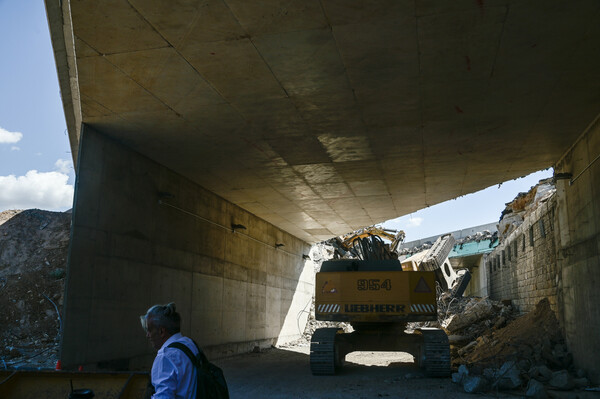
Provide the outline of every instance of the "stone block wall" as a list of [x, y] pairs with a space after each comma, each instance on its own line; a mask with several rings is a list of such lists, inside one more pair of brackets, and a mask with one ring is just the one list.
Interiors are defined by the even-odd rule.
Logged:
[[554, 195], [525, 218], [524, 222], [490, 253], [486, 258], [486, 266], [488, 273], [490, 298], [497, 300], [510, 299], [519, 311], [526, 312], [533, 310], [536, 304], [543, 298], [548, 298], [554, 311], [557, 312], [557, 288], [558, 284], [555, 236], [555, 217], [556, 199]]
[[586, 371], [588, 377], [593, 384], [600, 384], [600, 364], [596, 356], [600, 351], [600, 275], [600, 116], [589, 127], [554, 166], [556, 180], [556, 195], [527, 217], [524, 223], [488, 256], [485, 261], [489, 277], [490, 296], [494, 299], [510, 299], [523, 312], [530, 311], [539, 300], [545, 297], [549, 299], [558, 318], [570, 351], [573, 355], [575, 366]]

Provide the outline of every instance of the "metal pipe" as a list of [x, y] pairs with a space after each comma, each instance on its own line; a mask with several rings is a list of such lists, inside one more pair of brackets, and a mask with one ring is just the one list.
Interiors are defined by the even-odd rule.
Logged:
[[593, 164], [600, 158], [600, 153], [596, 158], [587, 165], [577, 176], [569, 181], [569, 186], [573, 185], [576, 180]]

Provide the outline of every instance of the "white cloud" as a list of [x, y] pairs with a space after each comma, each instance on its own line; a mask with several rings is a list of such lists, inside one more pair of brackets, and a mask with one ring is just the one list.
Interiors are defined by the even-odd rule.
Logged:
[[73, 165], [71, 160], [62, 159], [58, 159], [55, 163], [55, 167], [57, 171], [63, 174], [69, 174], [71, 170], [72, 168], [73, 170]]
[[20, 151], [20, 147], [16, 146], [12, 146], [11, 149], [11, 151]]
[[410, 217], [408, 220], [408, 226], [413, 227], [417, 227], [421, 225], [423, 221], [423, 218], [421, 217]]
[[13, 132], [7, 131], [7, 130], [0, 127], [0, 144], [3, 143], [15, 143], [19, 142], [22, 138], [23, 134], [19, 132]]
[[48, 210], [65, 210], [72, 207], [74, 188], [72, 185], [67, 184], [69, 176], [67, 174], [56, 172], [39, 172], [36, 170], [30, 170], [23, 176], [7, 175], [9, 176], [0, 176], [0, 210], [9, 209], [25, 209], [38, 208]]

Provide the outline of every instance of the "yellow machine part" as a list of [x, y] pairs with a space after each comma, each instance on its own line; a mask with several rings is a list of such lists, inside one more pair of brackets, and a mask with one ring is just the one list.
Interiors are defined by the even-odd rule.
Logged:
[[361, 322], [399, 322], [433, 320], [437, 320], [437, 307], [434, 272], [386, 271], [336, 271], [316, 273], [315, 316], [317, 320], [332, 321]]
[[125, 399], [142, 398], [149, 380], [148, 373], [116, 372], [111, 373], [89, 372], [43, 371], [21, 371], [1, 370], [0, 375], [0, 398], [37, 399], [41, 398], [50, 399], [67, 399], [71, 391], [71, 381], [74, 389], [88, 389], [92, 390], [96, 398]]

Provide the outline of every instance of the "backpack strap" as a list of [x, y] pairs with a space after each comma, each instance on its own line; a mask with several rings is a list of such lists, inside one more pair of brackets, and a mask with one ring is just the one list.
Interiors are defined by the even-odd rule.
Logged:
[[202, 350], [196, 342], [192, 338], [192, 341], [196, 347], [198, 351], [198, 355], [196, 356], [200, 359], [201, 363], [200, 366], [203, 370], [208, 371], [210, 363], [205, 355]]
[[196, 371], [196, 376], [198, 383], [196, 394], [198, 398], [229, 398], [227, 385], [221, 369], [210, 363], [205, 355], [196, 342], [192, 340], [198, 351], [198, 355], [194, 356], [192, 351], [186, 345], [179, 342], [175, 342], [168, 345], [168, 347], [173, 347], [182, 350], [190, 359]]
[[182, 350], [188, 357], [191, 361], [194, 366], [207, 372], [209, 367], [209, 362], [207, 358], [196, 342], [192, 340], [198, 351], [198, 355], [194, 355], [192, 351], [185, 344], [178, 342], [174, 342], [168, 345], [168, 347], [176, 348]]
[[168, 345], [169, 348], [176, 348], [184, 352], [190, 360], [195, 367], [202, 368], [202, 367], [201, 363], [200, 365], [197, 358], [189, 348], [189, 347], [182, 343], [178, 342], [174, 342]]

